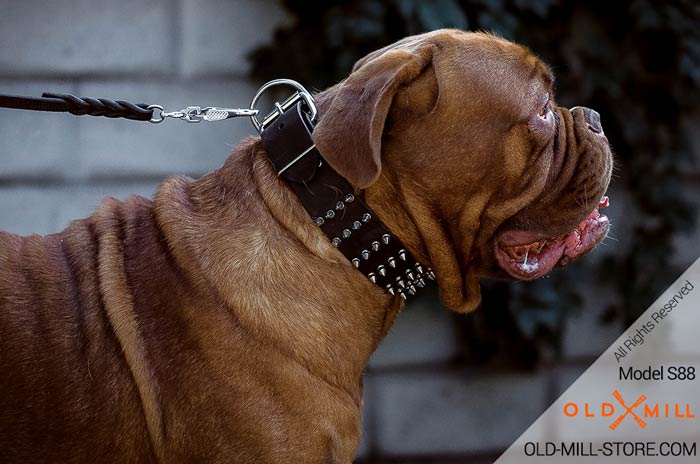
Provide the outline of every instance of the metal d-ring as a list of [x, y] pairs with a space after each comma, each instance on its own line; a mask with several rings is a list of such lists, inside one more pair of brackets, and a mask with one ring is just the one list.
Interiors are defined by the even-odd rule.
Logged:
[[251, 121], [256, 130], [260, 133], [275, 119], [288, 109], [301, 100], [305, 103], [309, 111], [309, 117], [312, 122], [317, 115], [317, 110], [311, 95], [302, 85], [295, 81], [290, 79], [277, 79], [268, 82], [261, 87], [252, 99], [250, 106], [250, 110], [256, 110], [256, 105], [261, 96], [269, 89], [274, 86], [281, 85], [287, 85], [297, 89], [295, 93], [281, 104], [277, 102], [274, 110], [270, 113], [260, 122], [255, 114], [251, 115]]

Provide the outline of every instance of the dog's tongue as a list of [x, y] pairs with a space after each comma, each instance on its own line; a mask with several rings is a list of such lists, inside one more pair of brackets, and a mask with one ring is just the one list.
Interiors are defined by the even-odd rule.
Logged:
[[507, 243], [498, 243], [496, 249], [496, 256], [500, 266], [516, 279], [529, 280], [540, 277], [548, 272], [557, 265], [565, 265], [592, 250], [603, 238], [607, 233], [609, 222], [606, 216], [600, 214], [599, 209], [609, 206], [609, 200], [608, 196], [603, 196], [594, 210], [573, 230], [560, 236], [545, 240], [539, 240], [528, 243], [526, 232], [510, 232], [510, 241], [519, 236], [520, 241]]

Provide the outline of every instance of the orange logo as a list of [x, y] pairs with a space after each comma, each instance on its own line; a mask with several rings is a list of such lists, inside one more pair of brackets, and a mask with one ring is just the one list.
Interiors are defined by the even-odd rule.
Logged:
[[[598, 417], [615, 418], [613, 422], [608, 426], [610, 430], [615, 430], [630, 416], [642, 430], [646, 427], [651, 419], [693, 419], [697, 417], [691, 410], [690, 404], [670, 403], [649, 403], [646, 395], [642, 394], [629, 406], [616, 388], [611, 395], [618, 403], [608, 402], [602, 402], [598, 407], [587, 402], [583, 403], [569, 402], [563, 406], [563, 414], [570, 418], [581, 417], [585, 419], [589, 419]], [[643, 410], [638, 409], [643, 405]]]
[[611, 430], [615, 430], [619, 425], [628, 415], [632, 415], [632, 416], [639, 426], [643, 429], [647, 426], [646, 422], [641, 419], [633, 410], [644, 402], [645, 402], [647, 398], [645, 395], [641, 395], [632, 405], [631, 407], [627, 407], [623, 399], [618, 390], [614, 390], [613, 395], [626, 411], [616, 419], [609, 427]]

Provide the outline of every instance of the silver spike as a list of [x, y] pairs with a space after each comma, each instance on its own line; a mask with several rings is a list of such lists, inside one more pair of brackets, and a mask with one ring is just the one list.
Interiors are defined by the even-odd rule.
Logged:
[[355, 268], [359, 268], [360, 264], [360, 260], [357, 258], [353, 258], [352, 260], [352, 264], [353, 264]]
[[424, 272], [424, 270], [421, 264], [417, 263], [416, 263], [415, 267], [417, 271], [421, 274], [425, 273]]
[[406, 251], [404, 249], [400, 249], [398, 252], [399, 257], [404, 261], [406, 261]]
[[354, 221], [352, 225], [353, 230], [358, 230], [363, 225], [359, 222], [361, 221]]
[[406, 291], [412, 296], [416, 294], [416, 293], [414, 289], [410, 289], [410, 288]]
[[337, 202], [335, 207], [337, 211], [338, 210], [343, 210], [345, 207], [345, 203], [341, 201], [340, 201], [338, 202]]
[[346, 204], [347, 203], [350, 203], [354, 201], [355, 199], [354, 195], [352, 194], [347, 194], [344, 200]]
[[413, 273], [409, 270], [407, 270], [406, 273], [407, 276], [411, 281], [415, 279], [415, 277]]
[[396, 267], [396, 261], [394, 257], [390, 257], [389, 259], [388, 257], [388, 262], [391, 267], [394, 268]]
[[324, 225], [325, 221], [323, 217], [318, 217], [314, 219], [316, 220], [315, 221], [319, 227]]
[[370, 256], [370, 252], [367, 250], [363, 250], [361, 253], [361, 255], [364, 260], [368, 260]]
[[397, 285], [402, 289], [406, 287], [405, 282], [399, 278], [397, 281]]
[[350, 237], [352, 232], [348, 229], [344, 229], [342, 232], [342, 237], [346, 239]]
[[412, 295], [414, 295], [417, 290], [415, 286], [411, 283], [411, 285], [410, 283], [408, 287], [409, 289], [409, 290], [413, 292]]
[[406, 301], [407, 299], [407, 295], [402, 291], [400, 291], [400, 295], [403, 300]]
[[427, 274], [426, 275], [430, 280], [434, 280], [437, 278], [432, 270], [428, 270]]
[[368, 223], [371, 219], [371, 215], [368, 213], [364, 213], [362, 216], [362, 222]]
[[376, 275], [374, 273], [370, 272], [368, 275], [368, 278], [374, 283], [376, 283]]
[[417, 282], [416, 280], [416, 285], [420, 288], [426, 287], [425, 286], [425, 282], [422, 278], [418, 278]]
[[332, 239], [332, 243], [335, 247], [339, 247], [341, 243], [341, 239], [339, 237], [335, 237]]
[[390, 236], [389, 234], [385, 234], [382, 236], [382, 240], [384, 244], [388, 244], [390, 240]]
[[333, 219], [335, 216], [335, 212], [332, 210], [328, 210], [326, 213], [325, 217], [328, 219]]
[[394, 288], [390, 285], [388, 286], [387, 287], [388, 291], [391, 295], [395, 295], [396, 292]]
[[378, 251], [380, 247], [380, 243], [377, 241], [373, 241], [371, 245], [372, 250], [377, 251]]
[[379, 265], [377, 268], [378, 273], [382, 276], [386, 276], [387, 272], [386, 273], [386, 269], [383, 265]]

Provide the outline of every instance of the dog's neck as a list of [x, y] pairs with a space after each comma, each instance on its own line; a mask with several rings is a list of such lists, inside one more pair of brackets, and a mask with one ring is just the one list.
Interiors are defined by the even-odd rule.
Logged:
[[330, 384], [347, 390], [358, 405], [361, 397], [360, 379], [368, 358], [385, 335], [399, 311], [400, 300], [385, 293], [355, 269], [309, 217], [297, 198], [274, 171], [258, 139], [247, 139], [236, 148], [223, 167], [191, 183], [177, 177], [166, 181], [157, 195], [156, 206], [161, 223], [178, 223], [177, 227], [165, 227], [167, 233], [178, 235], [179, 242], [185, 245], [178, 253], [187, 253], [188, 257], [177, 261], [197, 263], [197, 269], [188, 269], [190, 273], [206, 280], [248, 334], [259, 334], [281, 351]]

